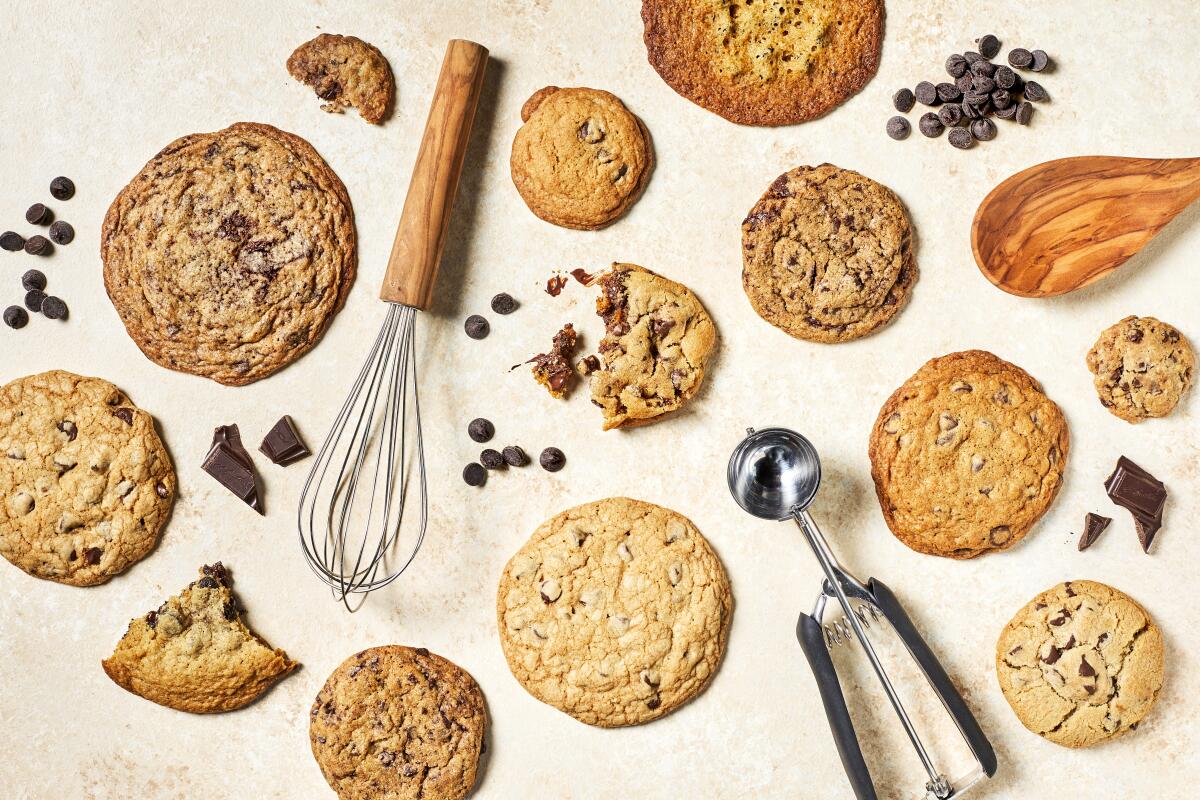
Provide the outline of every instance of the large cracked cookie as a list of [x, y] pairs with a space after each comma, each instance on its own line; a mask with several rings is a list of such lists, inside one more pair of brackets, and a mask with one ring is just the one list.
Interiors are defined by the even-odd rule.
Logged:
[[1166, 416], [1173, 411], [1190, 386], [1195, 365], [1195, 354], [1190, 344], [1176, 328], [1153, 317], [1129, 316], [1104, 330], [1087, 355], [1086, 363], [1094, 376], [1094, 385], [1101, 403], [1114, 415], [1130, 423], [1136, 423], [1149, 418]]
[[292, 77], [308, 85], [324, 103], [322, 109], [330, 113], [340, 113], [347, 107], [354, 107], [365, 121], [377, 125], [383, 122], [394, 95], [394, 80], [389, 64], [378, 48], [356, 37], [323, 33], [296, 48], [287, 61], [287, 68]]
[[89, 586], [103, 583], [145, 556], [154, 547], [169, 516], [175, 497], [176, 481], [171, 462], [148, 413], [136, 407], [117, 387], [106, 381], [61, 371], [51, 371], [15, 380], [0, 389], [0, 554], [31, 575], [75, 586]]
[[1024, 726], [1052, 742], [1071, 748], [1087, 747], [1122, 735], [1136, 728], [1153, 705], [1161, 687], [1164, 673], [1163, 636], [1146, 611], [1133, 599], [1112, 587], [1093, 581], [1067, 581], [1038, 595], [1012, 618], [997, 641], [996, 674], [1004, 696]]
[[486, 714], [483, 695], [471, 675], [451, 662], [423, 648], [384, 646], [364, 650], [343, 661], [332, 673], [316, 697], [310, 713], [310, 743], [315, 758], [326, 779], [341, 800], [462, 800], [474, 786], [486, 728]]
[[1026, 371], [987, 352], [974, 349], [929, 360], [884, 403], [870, 435], [869, 452], [876, 491], [886, 523], [898, 539], [917, 552], [955, 558], [971, 558], [988, 551], [1007, 549], [1022, 539], [1045, 512], [1060, 489], [1069, 447], [1068, 427], [1059, 407], [1043, 393], [1040, 385]]
[[498, 588], [497, 609], [501, 643], [512, 674], [534, 697], [588, 724], [604, 727], [634, 725], [660, 718], [700, 693], [712, 679], [724, 651], [732, 613], [731, 589], [725, 571], [706, 540], [688, 519], [666, 508], [627, 498], [609, 498], [569, 509], [544, 522], [507, 564]]
[[826, 164], [816, 167], [798, 167], [778, 177], [742, 222], [743, 288], [758, 315], [795, 338], [824, 343], [845, 342], [865, 336], [888, 324], [906, 303], [917, 276], [910, 220], [901, 202], [890, 189], [855, 172]]
[[315, 345], [344, 301], [354, 278], [356, 262], [355, 230], [350, 200], [340, 180], [306, 141], [268, 125], [240, 122], [220, 132], [183, 136], [158, 153], [114, 200], [104, 220], [101, 242], [105, 287], [131, 338], [150, 359], [165, 367], [206, 377], [228, 385], [242, 385], [261, 379], [299, 358]]
[[884, 0], [763, 0], [757, 3], [734, 0], [643, 0], [644, 39], [650, 64], [670, 87], [687, 99], [736, 123], [751, 125], [786, 125], [807, 121], [827, 113], [861, 89], [878, 70], [884, 23]]

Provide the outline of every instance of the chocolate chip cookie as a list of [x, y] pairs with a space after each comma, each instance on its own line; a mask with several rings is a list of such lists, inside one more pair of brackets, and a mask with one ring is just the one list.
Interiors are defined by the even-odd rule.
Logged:
[[1136, 728], [1152, 707], [1163, 683], [1164, 653], [1162, 634], [1144, 608], [1126, 594], [1101, 583], [1083, 580], [1064, 582], [1038, 595], [1012, 618], [997, 641], [996, 675], [1005, 698], [1025, 727], [1054, 743], [1073, 748], [1087, 747], [1122, 735]]
[[824, 115], [859, 91], [877, 73], [884, 25], [884, 0], [783, 0], [753, 3], [734, 0], [643, 0], [644, 37], [649, 62], [670, 87], [687, 99], [735, 123], [766, 126], [796, 124]]
[[592, 230], [603, 228], [624, 214], [640, 195], [653, 168], [654, 159], [649, 134], [642, 122], [614, 95], [602, 90], [548, 86], [533, 94], [520, 111], [523, 123], [513, 141], [510, 164], [512, 180], [530, 210], [542, 219], [563, 227]]
[[605, 322], [605, 334], [599, 346], [601, 365], [596, 370], [585, 366], [579, 370], [590, 375], [592, 402], [603, 410], [604, 430], [649, 424], [679, 410], [696, 395], [704, 379], [706, 366], [716, 343], [716, 328], [700, 301], [688, 288], [637, 265], [617, 263], [597, 280], [601, 292], [597, 300], [597, 312]]
[[388, 61], [375, 46], [355, 37], [324, 33], [296, 48], [287, 61], [287, 69], [293, 78], [311, 87], [319, 98], [326, 102], [320, 107], [328, 113], [342, 113], [346, 107], [354, 107], [365, 121], [377, 125], [384, 120], [394, 95], [394, 80]]
[[130, 336], [148, 357], [164, 367], [207, 377], [228, 385], [242, 385], [261, 379], [299, 358], [315, 345], [342, 304], [354, 278], [356, 262], [355, 230], [349, 198], [339, 179], [305, 140], [262, 123], [239, 123], [219, 132], [181, 137], [156, 155], [115, 199], [104, 220], [101, 242], [105, 287]]
[[201, 568], [201, 577], [155, 610], [132, 620], [112, 656], [101, 663], [107, 675], [127, 691], [164, 706], [193, 713], [211, 713], [235, 710], [254, 701], [297, 666], [282, 649], [274, 649], [249, 629], [241, 619], [242, 608], [231, 590], [232, 578], [221, 563]]
[[1011, 547], [1023, 538], [1047, 509], [1060, 489], [1069, 447], [1068, 427], [1060, 410], [1028, 373], [988, 352], [973, 350], [931, 359], [885, 402], [870, 434], [869, 453], [876, 492], [887, 524], [897, 539], [918, 552], [961, 559]]
[[135, 406], [116, 386], [97, 378], [83, 377], [64, 371], [52, 371], [17, 379], [0, 389], [0, 555], [33, 576], [77, 586], [98, 585], [121, 573], [152, 550], [171, 512], [176, 490], [175, 472], [149, 414]]
[[498, 589], [497, 608], [501, 643], [512, 673], [534, 697], [588, 724], [604, 727], [634, 725], [657, 719], [693, 698], [709, 684], [724, 651], [732, 613], [731, 589], [723, 567], [706, 540], [688, 519], [666, 508], [627, 498], [610, 498], [568, 509], [542, 524], [506, 566]]
[[793, 337], [815, 342], [838, 343], [860, 338], [886, 325], [906, 303], [917, 276], [910, 220], [901, 202], [891, 190], [855, 172], [826, 164], [816, 167], [798, 167], [778, 177], [742, 222], [743, 287], [757, 314]]
[[486, 714], [483, 695], [471, 675], [451, 662], [423, 648], [384, 646], [364, 650], [345, 660], [332, 673], [317, 696], [310, 713], [310, 744], [320, 769], [341, 800], [460, 800], [468, 795], [474, 785], [486, 727]]
[[1128, 316], [1103, 331], [1087, 356], [1086, 363], [1094, 378], [1094, 385], [1101, 403], [1114, 415], [1130, 423], [1137, 423], [1145, 419], [1166, 416], [1173, 411], [1190, 386], [1195, 364], [1195, 355], [1190, 343], [1176, 328], [1153, 317]]

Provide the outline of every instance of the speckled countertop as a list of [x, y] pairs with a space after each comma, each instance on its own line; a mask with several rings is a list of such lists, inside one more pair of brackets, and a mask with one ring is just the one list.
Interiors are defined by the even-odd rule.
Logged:
[[[109, 378], [158, 418], [179, 473], [181, 500], [156, 552], [105, 586], [84, 590], [38, 581], [0, 563], [0, 785], [10, 798], [332, 798], [308, 750], [307, 707], [326, 676], [349, 653], [384, 642], [427, 646], [469, 669], [485, 690], [493, 726], [478, 798], [816, 798], [849, 796], [812, 682], [792, 632], [797, 611], [812, 605], [818, 569], [794, 531], [743, 516], [724, 490], [724, 461], [747, 425], [785, 424], [806, 432], [820, 448], [828, 476], [813, 512], [852, 570], [885, 578], [906, 603], [995, 743], [1001, 768], [978, 798], [1192, 797], [1200, 739], [1200, 617], [1192, 583], [1200, 553], [1198, 392], [1170, 418], [1132, 427], [1105, 413], [1094, 396], [1083, 356], [1101, 329], [1128, 313], [1158, 315], [1200, 342], [1200, 206], [1188, 211], [1117, 275], [1083, 292], [1050, 301], [1017, 300], [991, 287], [974, 268], [967, 231], [978, 200], [1005, 175], [1048, 158], [1084, 153], [1198, 156], [1200, 7], [1190, 0], [1089, 2], [891, 0], [880, 75], [844, 106], [816, 123], [777, 129], [739, 128], [676, 97], [645, 62], [637, 0], [497, 0], [279, 3], [211, 2], [33, 4], [4, 0], [0, 14], [5, 110], [0, 125], [0, 228], [12, 226], [58, 173], [77, 181], [77, 198], [52, 205], [77, 228], [77, 239], [41, 265], [73, 311], [69, 322], [0, 331], [0, 381], [55, 367]], [[156, 367], [127, 338], [103, 290], [96, 237], [107, 203], [152, 154], [180, 134], [218, 129], [238, 120], [266, 121], [308, 138], [343, 179], [355, 204], [361, 253], [359, 282], [323, 342], [291, 369], [239, 390]], [[494, 55], [433, 313], [421, 317], [422, 396], [432, 492], [430, 536], [410, 573], [352, 617], [327, 596], [299, 555], [292, 514], [306, 470], [261, 464], [269, 514], [260, 519], [198, 469], [214, 425], [237, 421], [253, 443], [286, 411], [314, 444], [321, 437], [384, 310], [375, 298], [446, 38], [485, 42]], [[532, 699], [508, 673], [495, 633], [494, 591], [503, 563], [543, 518], [578, 502], [621, 493], [664, 504], [690, 516], [718, 550], [731, 576], [737, 605], [726, 660], [708, 691], [676, 714], [637, 729], [593, 730]], [[920, 556], [887, 533], [870, 487], [866, 434], [883, 399], [927, 358], [971, 346], [988, 349], [1028, 369], [1067, 413], [1073, 444], [1063, 493], [1019, 548], [966, 563]], [[913, 214], [921, 273], [911, 305], [881, 334], [835, 347], [796, 342], [756, 318], [740, 289], [739, 222], [767, 185], [786, 168], [826, 161], [858, 170], [894, 188]], [[1151, 611], [1167, 637], [1167, 679], [1157, 707], [1135, 734], [1089, 751], [1067, 751], [1026, 732], [1008, 708], [993, 677], [993, 642], [1010, 615], [1038, 591], [1070, 577], [1102, 580], [1129, 592]], [[589, 292], [573, 284], [556, 300], [539, 289], [553, 268], [602, 266], [615, 259], [637, 262], [689, 284], [705, 302], [721, 331], [721, 348], [705, 391], [679, 419], [635, 431], [603, 433], [585, 392], [556, 403], [511, 364], [540, 349], [563, 321], [575, 321], [592, 347], [601, 333]], [[117, 689], [99, 668], [131, 617], [154, 607], [217, 558], [232, 566], [253, 627], [304, 665], [260, 702], [241, 712], [202, 718], [164, 709]], [[659, 162], [643, 198], [620, 223], [596, 234], [557, 229], [528, 213], [508, 178], [508, 150], [526, 96], [547, 83], [611, 89], [647, 122]], [[883, 135], [893, 90], [939, 74], [945, 55], [990, 30], [1012, 45], [1046, 48], [1060, 65], [1044, 82], [1053, 98], [1027, 130], [1003, 124], [997, 141], [964, 153], [918, 136], [897, 144]], [[289, 51], [321, 29], [367, 37], [389, 57], [398, 81], [398, 110], [382, 129], [318, 111], [318, 101], [283, 69]], [[555, 476], [532, 468], [495, 477], [482, 492], [463, 485], [458, 473], [477, 450], [463, 430], [479, 414], [500, 422], [499, 440], [565, 450], [569, 466]], [[1173, 491], [1153, 555], [1142, 555], [1127, 514], [1109, 503], [1100, 484], [1122, 452], [1156, 473]], [[460, 320], [507, 290], [523, 303], [481, 343], [465, 339]], [[1088, 509], [1115, 516], [1114, 524], [1092, 551], [1076, 553], [1073, 536]], [[0, 305], [16, 301], [29, 257], [0, 253]], [[919, 781], [906, 762], [880, 774], [898, 775], [887, 796], [912, 796]], [[862, 723], [878, 755], [889, 719]]]

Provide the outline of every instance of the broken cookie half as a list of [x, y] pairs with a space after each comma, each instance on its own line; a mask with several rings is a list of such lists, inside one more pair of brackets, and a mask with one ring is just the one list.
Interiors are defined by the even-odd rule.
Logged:
[[348, 107], [354, 107], [363, 119], [372, 124], [380, 125], [386, 116], [394, 94], [394, 79], [388, 62], [376, 47], [356, 37], [330, 34], [322, 34], [296, 48], [287, 61], [287, 68], [293, 78], [311, 87], [320, 99], [325, 101], [321, 108], [330, 113], [341, 113]]
[[122, 688], [160, 705], [193, 713], [210, 713], [236, 710], [254, 701], [297, 666], [282, 649], [274, 649], [242, 623], [240, 607], [230, 588], [232, 581], [226, 568], [219, 563], [201, 568], [201, 577], [155, 610], [133, 620], [110, 658], [101, 662], [107, 675]]

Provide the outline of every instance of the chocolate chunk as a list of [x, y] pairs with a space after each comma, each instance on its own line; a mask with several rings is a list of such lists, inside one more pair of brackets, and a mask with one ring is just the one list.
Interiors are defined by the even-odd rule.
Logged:
[[463, 479], [469, 485], [477, 487], [481, 487], [486, 483], [487, 477], [487, 470], [481, 465], [477, 463], [470, 463], [463, 469]]
[[132, 426], [133, 420], [133, 410], [127, 407], [119, 407], [112, 412], [114, 416], [123, 421], [127, 425]]
[[887, 121], [886, 130], [889, 137], [896, 141], [907, 139], [911, 131], [910, 123], [903, 117], [899, 116], [894, 116]]
[[1090, 665], [1085, 656], [1081, 656], [1080, 664], [1078, 670], [1079, 676], [1084, 677], [1092, 677], [1097, 674], [1095, 669]]
[[1148, 552], [1157, 533], [1162, 525], [1162, 516], [1167, 496], [1165, 485], [1125, 456], [1121, 456], [1114, 471], [1105, 482], [1106, 491], [1114, 503], [1129, 510], [1134, 519], [1143, 552]]
[[491, 448], [487, 448], [482, 451], [480, 455], [479, 463], [487, 469], [492, 470], [504, 468], [507, 463], [500, 452]]
[[973, 146], [974, 139], [970, 131], [965, 128], [954, 128], [949, 135], [949, 141], [952, 146], [959, 149], [968, 149]]
[[974, 138], [980, 141], [991, 141], [997, 136], [997, 130], [995, 124], [990, 120], [985, 118], [981, 119], [973, 120], [970, 125], [970, 131]]
[[148, 626], [152, 629], [156, 628], [157, 622], [157, 618], [158, 616], [156, 611], [151, 611], [146, 614], [145, 619]]
[[1044, 88], [1038, 83], [1034, 81], [1026, 81], [1024, 89], [1024, 95], [1025, 99], [1031, 102], [1041, 102], [1048, 99], [1048, 94]]
[[22, 328], [28, 323], [29, 319], [28, 314], [25, 309], [18, 306], [9, 306], [3, 313], [3, 320], [5, 324], [11, 328], [16, 329]]
[[238, 425], [221, 425], [215, 429], [211, 448], [202, 465], [202, 469], [249, 506], [261, 514], [265, 514], [260, 494], [258, 479], [251, 459], [241, 442]]
[[24, 305], [29, 311], [38, 312], [41, 310], [43, 303], [46, 298], [46, 294], [42, 291], [37, 289], [31, 289], [26, 294], [24, 300]]
[[47, 283], [46, 276], [38, 270], [28, 270], [22, 277], [22, 286], [27, 290], [45, 290]]
[[562, 290], [567, 285], [567, 279], [565, 275], [557, 274], [550, 277], [547, 281], [545, 292], [553, 297], [558, 297]]
[[537, 381], [545, 387], [555, 399], [564, 397], [576, 376], [572, 366], [571, 358], [577, 342], [577, 335], [571, 323], [567, 323], [552, 339], [552, 346], [548, 352], [535, 355], [525, 363], [533, 364], [531, 371]]
[[506, 293], [499, 293], [494, 296], [491, 301], [490, 306], [493, 312], [502, 315], [506, 315], [515, 311], [518, 305], [514, 298], [510, 295]]
[[961, 106], [957, 104], [946, 104], [938, 111], [938, 116], [941, 122], [947, 127], [953, 127], [959, 124], [962, 118], [962, 113]]
[[918, 124], [918, 128], [923, 135], [929, 138], [937, 138], [943, 133], [944, 127], [937, 114], [933, 112], [927, 112], [920, 117]]
[[1085, 520], [1084, 533], [1080, 536], [1077, 547], [1079, 551], [1084, 551], [1094, 544], [1111, 522], [1111, 518], [1105, 517], [1088, 511]]
[[1051, 665], [1057, 662], [1061, 657], [1063, 651], [1051, 643], [1048, 654], [1040, 659], [1045, 663]]
[[1038, 49], [1031, 51], [1032, 62], [1029, 67], [1030, 71], [1041, 72], [1048, 68], [1050, 64], [1050, 58], [1043, 50]]
[[166, 499], [170, 493], [168, 489], [165, 484], [160, 481], [156, 482], [155, 489], [156, 494], [161, 498]]
[[43, 204], [39, 203], [35, 203], [28, 208], [25, 215], [25, 218], [28, 224], [35, 225], [48, 224], [51, 220], [53, 216], [49, 208]]
[[565, 465], [566, 461], [564, 453], [559, 449], [555, 447], [547, 447], [540, 453], [539, 462], [543, 469], [550, 472], [556, 472], [562, 469]]
[[1022, 48], [1015, 48], [1009, 51], [1007, 59], [1009, 64], [1013, 67], [1024, 69], [1030, 67], [1033, 63], [1033, 57], [1029, 50]]
[[473, 441], [480, 443], [487, 443], [494, 435], [495, 431], [494, 426], [490, 421], [485, 418], [476, 418], [469, 423], [468, 428], [468, 434]]
[[1024, 125], [1028, 125], [1032, 118], [1034, 110], [1032, 104], [1023, 101], [1017, 105], [1014, 117], [1019, 124]]
[[992, 77], [997, 87], [1005, 89], [1012, 89], [1016, 84], [1018, 76], [1010, 67], [1001, 65], [997, 67], [996, 71]]
[[49, 189], [51, 194], [55, 199], [63, 201], [69, 200], [74, 196], [75, 190], [75, 186], [72, 180], [64, 176], [60, 176], [55, 178], [51, 181]]
[[5, 231], [0, 236], [0, 248], [10, 252], [17, 252], [23, 249], [25, 244], [25, 239], [17, 233], [13, 231]]
[[43, 300], [41, 306], [41, 312], [47, 319], [66, 319], [69, 313], [68, 309], [64, 301], [55, 296], [46, 296]]
[[75, 423], [69, 420], [64, 420], [59, 422], [56, 426], [58, 430], [66, 435], [68, 442], [73, 441], [77, 438], [78, 431], [77, 426]]
[[590, 286], [595, 281], [596, 276], [589, 273], [585, 270], [581, 268], [575, 268], [569, 271], [571, 276], [579, 283], [585, 286]]
[[83, 555], [83, 560], [86, 565], [96, 565], [100, 563], [103, 552], [102, 549], [94, 547], [84, 548]]
[[514, 445], [503, 447], [502, 456], [505, 462], [510, 466], [517, 467], [521, 467], [528, 464], [528, 458], [522, 448]]
[[893, 95], [892, 100], [894, 106], [896, 110], [902, 113], [906, 113], [913, 108], [915, 101], [915, 95], [909, 88], [902, 88]]
[[944, 102], [951, 102], [959, 99], [962, 95], [962, 90], [954, 83], [943, 82], [936, 85], [937, 97]]
[[73, 227], [67, 222], [59, 220], [50, 225], [49, 232], [49, 237], [55, 244], [62, 245], [67, 245], [73, 241], [75, 234]]
[[483, 317], [479, 315], [471, 315], [465, 320], [464, 327], [467, 335], [472, 339], [481, 340], [487, 337], [490, 331], [490, 326], [487, 320]]
[[1001, 42], [995, 35], [987, 34], [976, 40], [980, 53], [984, 58], [989, 59], [993, 58], [999, 53]]
[[279, 419], [262, 440], [259, 450], [274, 463], [281, 466], [286, 466], [309, 456], [311, 452], [304, 443], [290, 416], [284, 415]]
[[24, 242], [24, 248], [25, 252], [31, 255], [47, 255], [51, 253], [53, 248], [50, 242], [46, 237], [39, 235], [35, 235]]
[[[952, 77], [957, 79], [962, 76], [968, 71], [969, 63], [961, 54], [952, 54], [947, 59], [945, 63], [946, 72]], [[906, 111], [909, 109], [898, 109]]]
[[927, 106], [937, 106], [940, 102], [935, 85], [928, 81], [921, 81], [915, 88], [914, 96], [917, 101]]

